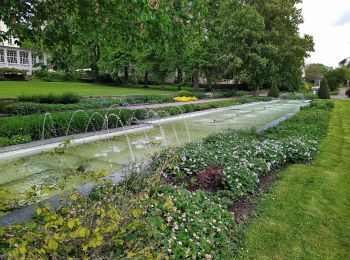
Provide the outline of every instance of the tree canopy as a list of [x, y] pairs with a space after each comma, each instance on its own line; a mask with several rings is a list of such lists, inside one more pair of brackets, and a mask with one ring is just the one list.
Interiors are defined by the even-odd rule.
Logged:
[[199, 78], [205, 78], [209, 84], [227, 79], [237, 83], [245, 83], [255, 90], [265, 84], [277, 84], [283, 89], [297, 89], [301, 83], [304, 60], [313, 49], [312, 37], [307, 35], [300, 37], [299, 26], [303, 21], [300, 10], [296, 7], [300, 0], [244, 0], [134, 0], [68, 0], [55, 1], [51, 0], [3, 0], [0, 17], [10, 29], [7, 33], [2, 32], [0, 37], [5, 38], [11, 35], [18, 37], [22, 43], [30, 44], [49, 53], [50, 59], [55, 69], [71, 72], [81, 68], [90, 68], [95, 79], [102, 74], [108, 74], [125, 82], [129, 81], [129, 70], [133, 69], [147, 83], [150, 74], [162, 84], [170, 74], [176, 75], [176, 82], [180, 85], [184, 82], [192, 82], [195, 88], [199, 88]]

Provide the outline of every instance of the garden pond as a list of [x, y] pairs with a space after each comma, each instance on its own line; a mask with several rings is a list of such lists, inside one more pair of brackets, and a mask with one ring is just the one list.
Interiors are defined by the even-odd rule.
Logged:
[[213, 133], [224, 131], [228, 129], [247, 130], [260, 127], [286, 114], [295, 111], [306, 104], [302, 101], [281, 101], [277, 101], [253, 103], [196, 113], [170, 118], [148, 121], [153, 127], [141, 130], [133, 133], [117, 136], [109, 139], [81, 145], [71, 145], [54, 151], [42, 153], [21, 158], [2, 160], [0, 164], [0, 214], [41, 200], [68, 190], [72, 190], [86, 183], [91, 182], [117, 171], [132, 162], [147, 158], [164, 147], [177, 146], [187, 142], [199, 140]]

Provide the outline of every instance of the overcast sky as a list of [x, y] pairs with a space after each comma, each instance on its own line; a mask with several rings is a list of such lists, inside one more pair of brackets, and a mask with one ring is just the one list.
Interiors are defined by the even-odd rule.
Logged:
[[301, 6], [304, 18], [304, 23], [300, 29], [301, 34], [309, 34], [314, 37], [315, 47], [315, 52], [311, 54], [311, 57], [307, 59], [306, 63], [322, 63], [328, 66], [336, 67], [340, 60], [350, 56], [350, 0], [304, 0]]

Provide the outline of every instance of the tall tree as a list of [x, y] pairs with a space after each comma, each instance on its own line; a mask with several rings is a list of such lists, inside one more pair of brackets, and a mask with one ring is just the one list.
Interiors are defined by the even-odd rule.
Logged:
[[296, 6], [303, 1], [299, 0], [246, 0], [245, 2], [250, 5], [255, 7], [264, 19], [266, 36], [265, 40], [265, 44], [273, 45], [277, 50], [277, 52], [273, 59], [269, 61], [274, 70], [271, 70], [272, 75], [270, 76], [280, 85], [285, 89], [289, 90], [298, 89], [302, 81], [302, 70], [305, 59], [313, 49], [314, 46], [312, 37], [308, 35], [300, 36], [299, 27], [303, 22], [303, 18], [300, 9]]
[[221, 48], [223, 49], [222, 60], [224, 65], [223, 70], [224, 77], [233, 79], [237, 82], [244, 82], [248, 84], [257, 91], [264, 82], [266, 77], [267, 67], [271, 51], [273, 53], [273, 46], [264, 43], [265, 31], [264, 19], [260, 15], [255, 8], [248, 5], [242, 4], [238, 1], [234, 0], [227, 0], [221, 8], [220, 17], [223, 17], [223, 21], [221, 25], [221, 31], [222, 39]]

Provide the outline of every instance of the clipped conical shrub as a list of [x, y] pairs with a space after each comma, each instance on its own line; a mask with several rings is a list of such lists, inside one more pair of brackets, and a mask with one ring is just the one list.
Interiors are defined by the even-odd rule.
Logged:
[[272, 85], [268, 93], [268, 96], [271, 97], [278, 98], [280, 94], [280, 92], [278, 88], [277, 84], [272, 84]]
[[321, 99], [330, 99], [330, 92], [327, 79], [323, 79], [321, 82], [320, 89], [319, 87], [318, 93], [318, 97]]

